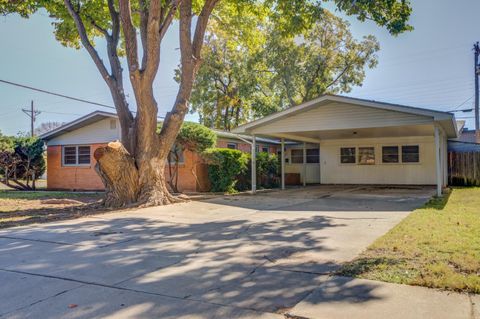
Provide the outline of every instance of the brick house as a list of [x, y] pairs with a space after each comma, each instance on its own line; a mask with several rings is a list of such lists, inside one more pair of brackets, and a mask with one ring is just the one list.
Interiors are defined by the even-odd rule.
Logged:
[[[121, 139], [120, 125], [116, 114], [102, 111], [95, 111], [40, 136], [45, 142], [47, 146], [47, 188], [53, 190], [103, 190], [104, 186], [100, 178], [95, 171], [96, 162], [93, 156], [95, 150], [99, 147], [103, 146], [112, 141]], [[210, 187], [206, 165], [202, 161], [199, 155], [185, 150], [180, 157], [178, 177], [178, 187], [180, 191], [186, 192], [207, 191]], [[235, 134], [216, 130], [217, 136], [217, 147], [236, 149], [246, 152], [251, 152], [251, 136]], [[277, 140], [257, 138], [256, 148], [258, 152], [265, 151], [276, 154], [278, 144]], [[168, 179], [169, 173], [168, 167], [165, 168]]]

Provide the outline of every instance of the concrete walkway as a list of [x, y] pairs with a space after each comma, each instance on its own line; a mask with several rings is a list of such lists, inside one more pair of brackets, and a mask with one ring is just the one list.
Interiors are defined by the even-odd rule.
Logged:
[[311, 318], [472, 318], [478, 315], [479, 298], [427, 289], [330, 276], [342, 263], [353, 258], [377, 237], [385, 233], [411, 211], [429, 198], [434, 190], [429, 188], [401, 189], [380, 189], [368, 187], [313, 187], [251, 196], [235, 196], [154, 208], [117, 212], [69, 221], [9, 229], [0, 232], [0, 318], [7, 318]]

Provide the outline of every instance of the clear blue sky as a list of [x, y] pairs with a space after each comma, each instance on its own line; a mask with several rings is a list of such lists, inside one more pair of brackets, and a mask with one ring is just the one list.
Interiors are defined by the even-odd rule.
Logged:
[[[480, 24], [477, 16], [480, 11], [480, 0], [413, 0], [413, 13], [411, 23], [416, 29], [394, 38], [383, 29], [370, 22], [361, 23], [350, 17], [352, 31], [357, 38], [367, 34], [374, 34], [380, 42], [379, 65], [374, 70], [367, 70], [364, 85], [353, 90], [349, 95], [359, 97], [440, 110], [451, 110], [470, 98], [460, 109], [473, 107], [473, 55], [472, 48], [474, 41], [480, 40]], [[49, 18], [45, 12], [40, 12], [27, 20], [14, 16], [0, 17], [0, 78], [107, 104], [113, 104], [107, 88], [86, 51], [62, 47], [54, 38]], [[91, 112], [98, 107], [9, 86], [0, 83], [0, 129], [5, 135], [29, 130], [29, 119], [21, 111], [21, 107], [27, 107], [33, 98], [37, 107], [45, 112], [38, 117], [38, 123], [49, 121], [70, 121], [81, 115]], [[173, 72], [179, 61], [177, 30], [173, 25], [165, 39], [162, 49], [161, 67], [156, 80], [155, 89], [161, 116], [171, 108], [176, 92], [176, 84], [173, 80]], [[457, 117], [469, 117], [474, 113], [457, 113]], [[134, 105], [131, 89], [127, 88], [130, 103]], [[473, 127], [473, 119], [468, 119], [468, 127]], [[197, 116], [189, 114], [189, 120], [195, 120]], [[103, 45], [99, 42], [98, 49], [103, 52]]]

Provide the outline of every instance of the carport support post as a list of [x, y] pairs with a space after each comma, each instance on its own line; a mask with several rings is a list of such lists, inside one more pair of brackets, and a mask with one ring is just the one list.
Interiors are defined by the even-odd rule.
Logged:
[[256, 139], [255, 135], [252, 135], [251, 154], [251, 189], [252, 193], [255, 193], [256, 191]]
[[442, 194], [442, 179], [443, 181], [442, 172], [440, 151], [440, 133], [439, 128], [435, 125], [434, 131], [435, 143], [435, 147], [436, 177], [437, 192], [437, 196], [441, 196]]
[[303, 178], [303, 185], [305, 188], [306, 184], [306, 144], [307, 143], [303, 142], [303, 174], [302, 172]]
[[284, 138], [281, 138], [281, 189], [284, 190], [285, 188], [285, 143]]

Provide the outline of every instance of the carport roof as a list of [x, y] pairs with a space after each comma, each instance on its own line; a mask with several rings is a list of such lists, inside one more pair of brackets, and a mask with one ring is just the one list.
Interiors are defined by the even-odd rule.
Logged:
[[240, 126], [231, 131], [235, 133], [247, 133], [252, 129], [293, 115], [310, 109], [329, 102], [337, 102], [379, 109], [405, 113], [415, 115], [431, 117], [434, 121], [441, 123], [447, 133], [448, 137], [457, 137], [457, 129], [454, 115], [451, 113], [416, 107], [402, 105], [363, 99], [343, 96], [326, 94], [312, 100], [290, 108], [272, 114]]

